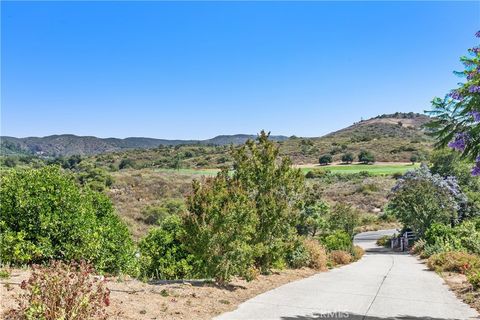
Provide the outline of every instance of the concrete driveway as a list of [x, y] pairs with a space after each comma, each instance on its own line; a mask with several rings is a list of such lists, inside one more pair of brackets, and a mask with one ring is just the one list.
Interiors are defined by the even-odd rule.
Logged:
[[410, 319], [414, 320], [425, 319], [437, 320], [446, 319], [480, 319], [477, 312], [456, 298], [439, 276], [429, 270], [414, 257], [403, 253], [395, 253], [376, 246], [374, 240], [386, 234], [392, 234], [396, 230], [384, 230], [359, 234], [354, 241], [367, 250], [366, 255], [359, 261], [352, 264], [287, 284], [246, 301], [235, 310], [216, 317], [217, 320], [236, 319], [276, 319], [280, 320], [351, 319], [379, 320], [384, 319]]

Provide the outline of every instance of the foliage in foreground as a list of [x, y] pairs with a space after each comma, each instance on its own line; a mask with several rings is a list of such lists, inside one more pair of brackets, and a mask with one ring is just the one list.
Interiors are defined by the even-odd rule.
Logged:
[[94, 265], [99, 272], [136, 274], [136, 262], [134, 256], [134, 246], [126, 227], [117, 216], [109, 199], [104, 195], [89, 188], [82, 188], [68, 175], [55, 166], [48, 166], [38, 169], [12, 169], [3, 173], [0, 188], [0, 222], [1, 242], [0, 259], [2, 263], [18, 265], [47, 262], [53, 259], [69, 261], [85, 259]]
[[[462, 156], [476, 162], [471, 170], [471, 174], [475, 176], [480, 176], [480, 47], [476, 46], [468, 50], [470, 56], [464, 56], [460, 59], [466, 69], [456, 74], [467, 79], [464, 83], [459, 83], [459, 87], [453, 90], [443, 99], [437, 97], [432, 100], [432, 109], [429, 113], [435, 117], [427, 126], [432, 130], [432, 134], [437, 138], [437, 147], [443, 147], [448, 146], [453, 149], [461, 152]], [[480, 39], [480, 30], [475, 35]]]
[[110, 292], [105, 286], [104, 282], [93, 276], [93, 268], [84, 262], [67, 264], [60, 261], [53, 261], [50, 266], [33, 266], [31, 277], [27, 280], [22, 282], [21, 287], [25, 292], [18, 297], [19, 307], [10, 311], [4, 315], [6, 320], [31, 320], [35, 319], [50, 320], [66, 319], [70, 320], [97, 319], [107, 319], [106, 308], [110, 303], [109, 298]]

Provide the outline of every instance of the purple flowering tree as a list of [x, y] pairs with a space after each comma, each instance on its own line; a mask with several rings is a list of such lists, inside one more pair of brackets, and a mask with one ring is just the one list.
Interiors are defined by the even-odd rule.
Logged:
[[445, 178], [437, 174], [432, 174], [428, 167], [423, 164], [419, 169], [408, 172], [398, 180], [389, 197], [389, 202], [388, 207], [405, 226], [413, 229], [419, 236], [423, 235], [430, 225], [434, 223], [455, 224], [463, 218], [464, 212], [467, 202], [467, 197], [461, 190], [455, 177], [450, 176]]
[[[472, 175], [476, 176], [480, 176], [480, 46], [476, 46], [468, 50], [469, 55], [461, 57], [461, 61], [465, 68], [463, 71], [454, 73], [466, 80], [462, 83], [459, 83], [459, 87], [453, 90], [442, 99], [437, 97], [433, 99], [432, 103], [433, 109], [427, 112], [436, 118], [426, 126], [431, 129], [432, 134], [437, 138], [437, 147], [443, 147], [448, 146], [455, 150], [461, 152], [464, 157], [471, 159], [474, 163], [472, 170]], [[477, 38], [480, 38], [480, 31], [475, 34]]]

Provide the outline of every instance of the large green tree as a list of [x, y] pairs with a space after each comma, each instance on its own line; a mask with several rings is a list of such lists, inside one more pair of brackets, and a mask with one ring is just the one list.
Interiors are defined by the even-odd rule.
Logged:
[[291, 243], [292, 238], [296, 235], [296, 226], [299, 214], [303, 204], [304, 186], [304, 177], [299, 169], [292, 168], [290, 158], [279, 158], [279, 149], [276, 143], [269, 140], [269, 134], [262, 131], [256, 141], [249, 140], [244, 146], [234, 150], [233, 154], [234, 164], [234, 170], [233, 179], [239, 183], [253, 201], [258, 222], [253, 242], [258, 254], [256, 261], [258, 267], [265, 271], [272, 267], [275, 263], [282, 260]]

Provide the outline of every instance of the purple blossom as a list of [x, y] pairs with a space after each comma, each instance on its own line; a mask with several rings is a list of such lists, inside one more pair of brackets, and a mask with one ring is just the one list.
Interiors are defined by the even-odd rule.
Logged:
[[477, 72], [478, 71], [474, 70], [470, 72], [467, 72], [467, 77], [466, 75], [467, 80], [472, 80], [473, 78], [477, 73]]
[[449, 147], [458, 151], [462, 151], [464, 150], [468, 140], [468, 134], [461, 132], [463, 133], [457, 133], [453, 141], [451, 141], [448, 145]]
[[471, 52], [477, 54], [480, 52], [480, 47], [474, 47], [468, 50]]
[[476, 158], [476, 163], [474, 167], [471, 172], [472, 176], [480, 176], [480, 156]]
[[459, 90], [452, 90], [449, 94], [450, 97], [455, 100], [461, 100], [459, 101], [463, 100], [463, 96], [457, 91]]
[[469, 88], [469, 92], [472, 93], [480, 93], [480, 86], [478, 85], [471, 85]]
[[446, 191], [449, 196], [451, 205], [457, 210], [460, 210], [467, 201], [468, 201], [466, 195], [462, 191], [459, 185], [457, 180], [455, 176], [442, 177], [438, 174], [432, 174], [428, 167], [423, 163], [420, 168], [412, 171], [408, 171], [398, 180], [396, 185], [392, 188], [392, 192], [395, 193], [409, 187], [408, 181], [427, 181], [440, 189]]
[[473, 117], [475, 122], [480, 122], [480, 111], [477, 111], [475, 110], [468, 113]]

